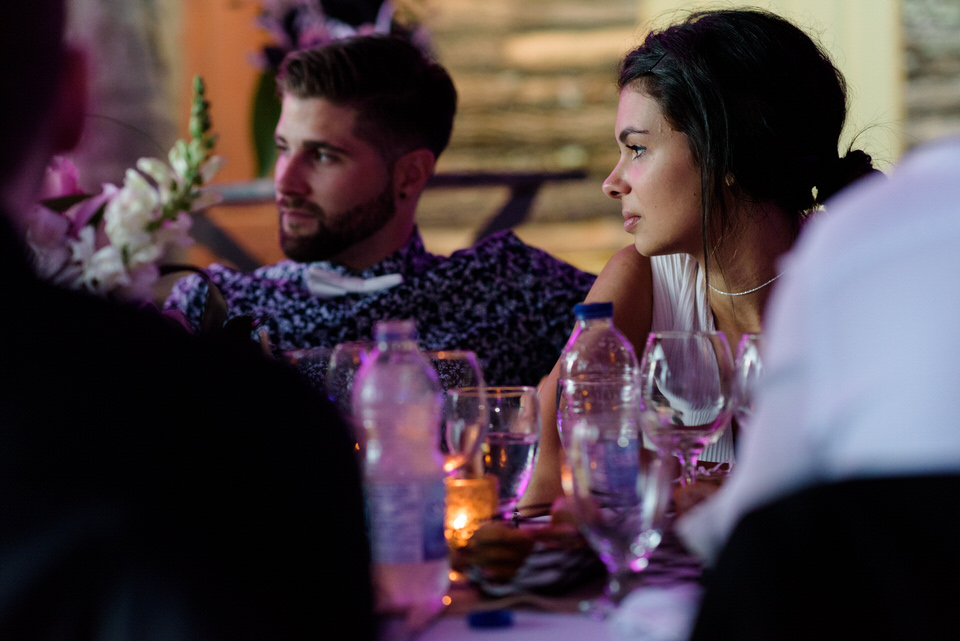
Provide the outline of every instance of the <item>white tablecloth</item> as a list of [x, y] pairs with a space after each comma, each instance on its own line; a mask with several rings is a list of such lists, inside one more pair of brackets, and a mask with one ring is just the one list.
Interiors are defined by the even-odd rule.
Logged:
[[[701, 567], [698, 560], [685, 551], [670, 527], [660, 546], [651, 556], [649, 565], [640, 576], [639, 585], [605, 621], [598, 621], [579, 613], [542, 611], [553, 603], [560, 609], [570, 609], [570, 599], [535, 597], [528, 600], [537, 610], [520, 606], [511, 608], [514, 618], [513, 626], [501, 628], [470, 628], [467, 613], [445, 613], [420, 632], [411, 635], [396, 621], [386, 629], [382, 641], [438, 641], [443, 640], [488, 641], [684, 641], [688, 637], [697, 613], [701, 591], [700, 583]], [[488, 601], [477, 604], [486, 609], [498, 603]]]
[[699, 587], [689, 584], [670, 588], [642, 587], [630, 594], [617, 610], [606, 621], [596, 621], [583, 614], [551, 613], [519, 609], [514, 610], [514, 623], [511, 627], [479, 629], [471, 628], [466, 615], [443, 616], [423, 632], [413, 637], [417, 641], [610, 641], [682, 641], [688, 637], [695, 616], [700, 594]]

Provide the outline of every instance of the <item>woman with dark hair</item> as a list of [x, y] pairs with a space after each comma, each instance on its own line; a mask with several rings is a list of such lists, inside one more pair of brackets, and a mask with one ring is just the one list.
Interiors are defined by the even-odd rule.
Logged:
[[[651, 330], [720, 330], [734, 347], [743, 333], [762, 331], [763, 313], [774, 282], [779, 277], [778, 258], [794, 244], [805, 219], [845, 185], [874, 170], [870, 156], [859, 150], [837, 153], [846, 116], [846, 84], [826, 53], [807, 34], [785, 19], [760, 10], [721, 10], [694, 13], [681, 23], [651, 34], [621, 61], [618, 80], [620, 95], [614, 135], [620, 150], [620, 160], [603, 184], [604, 193], [621, 202], [625, 230], [634, 236], [634, 246], [623, 249], [606, 264], [586, 301], [614, 301], [615, 323], [639, 351]], [[559, 468], [560, 439], [555, 426], [556, 368], [540, 389], [545, 421], [538, 467], [522, 505], [543, 504], [561, 495]], [[733, 458], [733, 438], [730, 431], [703, 453], [700, 460], [718, 462]]]

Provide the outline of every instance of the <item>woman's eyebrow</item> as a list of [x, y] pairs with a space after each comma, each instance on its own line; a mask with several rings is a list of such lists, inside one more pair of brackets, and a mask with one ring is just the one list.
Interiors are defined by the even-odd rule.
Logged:
[[632, 127], [629, 127], [622, 129], [618, 137], [618, 138], [621, 143], [625, 143], [628, 136], [635, 134], [647, 134], [650, 132], [645, 129], [637, 129]]

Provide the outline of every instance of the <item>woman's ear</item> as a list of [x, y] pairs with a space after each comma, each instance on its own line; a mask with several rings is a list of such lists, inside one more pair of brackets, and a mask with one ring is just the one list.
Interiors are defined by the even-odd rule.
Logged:
[[403, 155], [394, 162], [393, 172], [394, 198], [400, 200], [411, 199], [415, 201], [424, 189], [427, 182], [433, 174], [436, 161], [434, 154], [426, 148], [418, 148]]
[[51, 140], [55, 153], [68, 151], [76, 147], [82, 136], [87, 109], [87, 63], [85, 54], [79, 49], [68, 46], [64, 52], [61, 81], [53, 107], [51, 126], [53, 136]]

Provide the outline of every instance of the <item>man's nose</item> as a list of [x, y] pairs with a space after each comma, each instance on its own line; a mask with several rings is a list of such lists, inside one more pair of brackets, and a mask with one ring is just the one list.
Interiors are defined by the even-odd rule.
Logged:
[[305, 195], [309, 189], [309, 185], [305, 179], [302, 164], [295, 159], [278, 159], [275, 168], [275, 188], [278, 193], [287, 194]]

